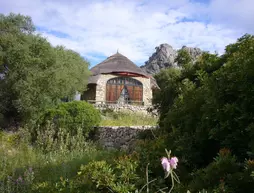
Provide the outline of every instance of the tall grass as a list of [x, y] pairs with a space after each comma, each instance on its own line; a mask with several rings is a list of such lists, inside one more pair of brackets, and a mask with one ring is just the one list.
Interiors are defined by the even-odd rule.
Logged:
[[63, 131], [59, 131], [57, 134], [53, 132], [51, 127], [42, 132], [38, 132], [38, 137], [31, 145], [31, 136], [24, 128], [17, 133], [0, 132], [0, 193], [23, 192], [54, 192], [57, 185], [60, 179], [68, 179], [69, 181], [75, 177], [81, 165], [85, 165], [93, 160], [104, 160], [111, 159], [117, 152], [103, 150], [99, 148], [94, 144], [85, 140], [81, 131], [75, 136], [71, 136]]
[[102, 114], [103, 118], [100, 124], [102, 126], [137, 126], [152, 125], [156, 125], [158, 120], [158, 118], [154, 116], [146, 115], [142, 113], [136, 113], [138, 112], [133, 113], [127, 112], [113, 112], [107, 111], [109, 112], [103, 112]]
[[[102, 149], [95, 144], [84, 137], [81, 129], [78, 130], [75, 136], [71, 136], [66, 130], [58, 129], [57, 132], [51, 124], [42, 129], [40, 128], [33, 132], [27, 128], [21, 129], [16, 133], [0, 131], [0, 193], [16, 193], [20, 192], [24, 193], [57, 192], [76, 192], [75, 186], [78, 186], [79, 192], [87, 192], [91, 182], [82, 182], [80, 187], [79, 179], [77, 178], [81, 165], [84, 166], [92, 162], [103, 160], [113, 164], [115, 158], [126, 153], [112, 150], [106, 150]], [[119, 113], [108, 112], [103, 114], [104, 119], [101, 125], [156, 125], [157, 119], [153, 117], [141, 114]], [[93, 190], [97, 193], [97, 188]], [[74, 183], [79, 183], [78, 185]]]

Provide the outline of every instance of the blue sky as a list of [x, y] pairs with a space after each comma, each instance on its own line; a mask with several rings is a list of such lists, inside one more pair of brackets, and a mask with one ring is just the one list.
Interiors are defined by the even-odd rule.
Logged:
[[117, 51], [123, 54], [139, 65], [143, 65], [155, 50], [155, 47], [163, 43], [168, 43], [176, 49], [178, 49], [185, 45], [193, 47], [198, 47], [206, 51], [223, 53], [225, 46], [236, 41], [241, 36], [247, 33], [254, 34], [254, 0], [145, 0], [72, 0], [74, 1], [60, 0], [51, 1], [47, 0], [9, 0], [0, 2], [0, 13], [7, 14], [11, 12], [18, 13], [31, 16], [37, 28], [38, 33], [45, 37], [50, 41], [52, 45], [63, 45], [67, 48], [75, 50], [90, 62], [92, 66], [100, 62]]

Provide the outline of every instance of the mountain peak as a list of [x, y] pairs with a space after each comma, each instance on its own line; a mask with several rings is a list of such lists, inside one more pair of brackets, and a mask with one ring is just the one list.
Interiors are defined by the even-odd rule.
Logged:
[[[150, 60], [146, 61], [144, 66], [141, 66], [142, 69], [146, 72], [150, 74], [155, 74], [159, 72], [160, 72], [161, 69], [173, 67], [179, 67], [177, 63], [176, 64], [175, 59], [177, 56], [177, 50], [173, 49], [174, 48], [170, 45], [166, 43], [162, 43], [164, 44], [161, 44], [157, 47], [155, 47], [155, 51], [156, 50], [149, 59]], [[202, 50], [198, 48], [195, 48], [184, 46], [180, 49], [183, 49], [187, 51], [190, 55], [193, 61], [195, 61], [199, 55], [200, 56], [202, 54]]]

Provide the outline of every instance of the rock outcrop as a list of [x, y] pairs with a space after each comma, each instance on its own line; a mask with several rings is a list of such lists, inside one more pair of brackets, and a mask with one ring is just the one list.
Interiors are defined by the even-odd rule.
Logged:
[[[147, 73], [151, 74], [155, 74], [159, 72], [160, 72], [161, 69], [173, 67], [179, 67], [177, 63], [176, 64], [175, 59], [177, 56], [177, 50], [173, 49], [173, 47], [167, 44], [161, 44], [160, 46], [155, 48], [156, 50], [145, 64], [144, 66], [141, 66], [141, 69]], [[190, 55], [193, 61], [195, 61], [202, 53], [201, 49], [197, 48], [193, 48], [184, 46], [180, 49], [183, 49], [187, 51]]]
[[190, 55], [193, 61], [194, 61], [202, 54], [202, 50], [199, 48], [195, 48], [184, 46], [183, 45], [182, 49], [187, 51]]

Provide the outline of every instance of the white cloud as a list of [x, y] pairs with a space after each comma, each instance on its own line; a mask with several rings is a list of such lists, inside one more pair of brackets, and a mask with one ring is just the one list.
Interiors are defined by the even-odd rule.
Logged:
[[[248, 32], [250, 33], [254, 31], [253, 23], [254, 19], [253, 0], [213, 0], [208, 4], [197, 3], [187, 0], [180, 0], [170, 1], [166, 0], [148, 1], [149, 0], [139, 1], [135, 0], [129, 1], [118, 0], [96, 1], [55, 1], [33, 0], [9, 0], [0, 3], [0, 12], [7, 14], [10, 12], [20, 13], [31, 16], [35, 24], [46, 30], [40, 32], [54, 45], [65, 45], [68, 49], [73, 49], [85, 57], [94, 61], [96, 60], [95, 55], [101, 55], [108, 56], [116, 52], [117, 49], [135, 62], [141, 64], [154, 52], [154, 48], [162, 43], [168, 43], [179, 49], [182, 45], [197, 46], [204, 50], [223, 52], [225, 45], [233, 42], [242, 34]], [[68, 35], [67, 37], [61, 38], [51, 33], [51, 29]]]
[[228, 27], [238, 31], [254, 33], [254, 1], [252, 0], [213, 0], [210, 5], [209, 12], [210, 16], [211, 14], [212, 21], [216, 23], [217, 24], [225, 26], [223, 27]]

